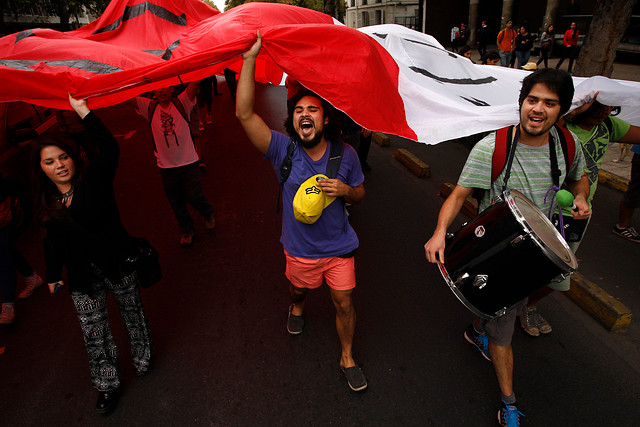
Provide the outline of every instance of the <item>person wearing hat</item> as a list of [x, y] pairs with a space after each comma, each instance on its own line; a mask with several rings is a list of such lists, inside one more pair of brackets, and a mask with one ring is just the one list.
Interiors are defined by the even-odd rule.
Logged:
[[[243, 62], [236, 93], [236, 115], [252, 143], [273, 165], [276, 173], [280, 178], [282, 165], [290, 158], [290, 174], [282, 186], [283, 208], [282, 242], [286, 260], [286, 276], [290, 282], [290, 295], [292, 299], [287, 322], [287, 331], [294, 336], [302, 332], [304, 324], [303, 311], [305, 297], [309, 289], [318, 288], [326, 280], [336, 312], [336, 326], [341, 346], [339, 366], [352, 390], [361, 391], [367, 387], [367, 381], [352, 356], [352, 346], [355, 329], [356, 315], [352, 300], [352, 294], [355, 284], [354, 253], [359, 243], [355, 232], [349, 223], [344, 202], [353, 204], [361, 202], [365, 196], [364, 178], [358, 157], [354, 149], [338, 140], [337, 120], [333, 119], [331, 105], [305, 88], [292, 96], [288, 105], [288, 117], [285, 123], [288, 136], [272, 130], [254, 111], [255, 91], [255, 68], [262, 41], [259, 31], [255, 44], [242, 55]], [[342, 143], [342, 156], [336, 178], [331, 179], [326, 174], [331, 146]], [[294, 150], [288, 155], [290, 145]]]

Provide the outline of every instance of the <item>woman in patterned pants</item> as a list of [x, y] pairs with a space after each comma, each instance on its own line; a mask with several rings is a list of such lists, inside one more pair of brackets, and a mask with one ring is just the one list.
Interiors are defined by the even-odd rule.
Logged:
[[32, 162], [35, 178], [35, 206], [38, 217], [46, 229], [45, 253], [49, 290], [54, 293], [63, 286], [62, 269], [66, 265], [68, 287], [78, 314], [88, 356], [92, 383], [99, 393], [96, 408], [100, 413], [107, 413], [114, 408], [119, 397], [120, 383], [118, 352], [111, 332], [107, 311], [107, 292], [111, 293], [117, 303], [131, 346], [131, 360], [137, 375], [143, 375], [149, 371], [153, 348], [151, 334], [140, 296], [137, 274], [126, 260], [137, 251], [135, 242], [122, 225], [113, 190], [113, 181], [118, 164], [119, 148], [116, 140], [96, 115], [88, 109], [86, 101], [69, 97], [71, 105], [87, 128], [95, 145], [94, 156], [85, 161], [74, 144], [61, 135], [40, 137], [33, 145]]

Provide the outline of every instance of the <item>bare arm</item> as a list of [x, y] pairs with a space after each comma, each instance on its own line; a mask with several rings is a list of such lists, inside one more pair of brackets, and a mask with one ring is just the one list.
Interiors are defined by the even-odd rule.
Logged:
[[318, 185], [326, 195], [334, 197], [340, 197], [344, 196], [347, 202], [353, 204], [358, 204], [364, 199], [365, 193], [364, 185], [362, 184], [355, 187], [350, 186], [337, 179], [322, 179], [318, 181]]
[[440, 262], [444, 264], [444, 253], [446, 232], [449, 226], [461, 210], [465, 200], [472, 193], [473, 188], [464, 187], [457, 185], [452, 192], [442, 205], [438, 218], [438, 222], [435, 230], [432, 236], [424, 246], [427, 260], [432, 263]]
[[195, 99], [199, 89], [199, 81], [192, 81], [194, 82], [190, 82], [185, 90], [190, 101], [193, 102]]
[[640, 144], [640, 127], [632, 125], [631, 125], [629, 129], [625, 135], [618, 141], [617, 142], [627, 143], [634, 144]]
[[71, 107], [74, 109], [81, 119], [85, 119], [84, 118], [88, 113], [89, 115], [90, 110], [87, 105], [87, 101], [86, 99], [80, 100], [75, 99], [70, 93], [69, 95], [69, 99]]
[[246, 52], [242, 55], [243, 61], [240, 76], [238, 82], [236, 96], [236, 115], [250, 140], [254, 145], [262, 154], [266, 154], [271, 140], [271, 130], [263, 120], [254, 112], [255, 96], [255, 73], [256, 59], [261, 48], [262, 42], [261, 36], [258, 30], [257, 36], [257, 40], [253, 46]]

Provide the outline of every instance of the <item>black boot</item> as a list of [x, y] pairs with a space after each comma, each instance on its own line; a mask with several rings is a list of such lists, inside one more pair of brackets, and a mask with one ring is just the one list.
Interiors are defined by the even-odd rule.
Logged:
[[119, 398], [120, 392], [119, 388], [114, 390], [104, 391], [99, 391], [96, 406], [96, 410], [100, 413], [105, 414], [110, 412], [114, 409], [117, 404]]

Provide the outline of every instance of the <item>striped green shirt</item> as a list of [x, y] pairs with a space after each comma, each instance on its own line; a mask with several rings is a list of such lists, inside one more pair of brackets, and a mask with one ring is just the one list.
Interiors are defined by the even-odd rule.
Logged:
[[[546, 215], [550, 207], [551, 195], [544, 201], [546, 193], [553, 185], [548, 144], [540, 147], [533, 147], [518, 142], [507, 187], [519, 191], [531, 201]], [[506, 165], [496, 180], [491, 184], [491, 172], [492, 158], [495, 146], [495, 133], [491, 133], [484, 138], [474, 146], [466, 162], [458, 182], [459, 186], [489, 190], [485, 192], [479, 207], [480, 211], [489, 206], [491, 199], [500, 194], [506, 170]], [[554, 138], [556, 154], [561, 175], [559, 181], [562, 185], [566, 178], [578, 181], [583, 173], [586, 165], [584, 157], [578, 141], [576, 147], [575, 156], [568, 175], [561, 147], [555, 127], [550, 131]], [[578, 139], [574, 136], [574, 141]]]

